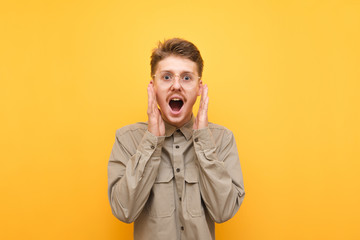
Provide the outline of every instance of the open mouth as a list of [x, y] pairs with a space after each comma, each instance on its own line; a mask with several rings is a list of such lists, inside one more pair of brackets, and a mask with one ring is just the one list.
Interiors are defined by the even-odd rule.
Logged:
[[174, 98], [170, 100], [169, 105], [172, 110], [172, 111], [177, 112], [179, 112], [181, 109], [184, 103], [183, 100], [182, 100], [178, 98]]

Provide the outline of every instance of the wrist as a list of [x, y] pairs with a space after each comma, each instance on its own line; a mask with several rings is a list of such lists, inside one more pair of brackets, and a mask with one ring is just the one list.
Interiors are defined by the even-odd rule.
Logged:
[[159, 130], [153, 127], [152, 128], [149, 124], [148, 129], [148, 131], [152, 134], [156, 136], [159, 136]]

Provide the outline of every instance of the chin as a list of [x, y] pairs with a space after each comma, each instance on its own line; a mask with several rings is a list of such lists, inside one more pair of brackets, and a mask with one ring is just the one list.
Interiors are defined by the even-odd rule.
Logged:
[[182, 127], [185, 123], [191, 119], [191, 112], [190, 114], [183, 116], [172, 116], [167, 115], [167, 117], [165, 114], [166, 120], [167, 122], [172, 125], [178, 127]]

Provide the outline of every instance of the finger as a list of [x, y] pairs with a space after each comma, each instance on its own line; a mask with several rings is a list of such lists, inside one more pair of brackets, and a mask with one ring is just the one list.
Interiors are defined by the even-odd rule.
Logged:
[[157, 121], [157, 117], [156, 119], [158, 113], [157, 104], [155, 96], [154, 89], [152, 84], [150, 84], [149, 87], [149, 107], [148, 105], [149, 109], [148, 109], [150, 116], [151, 114], [154, 118], [155, 116], [155, 121]]
[[151, 111], [156, 114], [157, 112], [157, 104], [155, 95], [154, 88], [152, 84], [150, 84], [149, 89], [150, 87], [149, 91], [150, 89], [150, 100], [151, 98], [150, 107]]
[[160, 134], [163, 135], [165, 130], [165, 128], [162, 116], [161, 110], [158, 108], [158, 126]]
[[203, 114], [204, 109], [205, 101], [207, 97], [207, 94], [208, 90], [207, 85], [204, 85], [202, 91], [201, 100], [199, 108], [199, 113], [202, 114]]
[[208, 93], [208, 86], [206, 85], [205, 91], [204, 96], [205, 94], [204, 108], [205, 112], [207, 112], [208, 100], [209, 100]]
[[200, 105], [200, 108], [203, 102], [204, 96], [204, 90], [206, 85], [203, 85], [201, 89]]
[[204, 107], [203, 111], [206, 115], [208, 111], [208, 109], [209, 98], [207, 95], [206, 98], [204, 102]]
[[202, 95], [202, 106], [204, 106], [204, 103], [207, 96], [208, 90], [206, 83], [203, 88]]
[[162, 110], [158, 109], [159, 114], [158, 115], [158, 125], [160, 136], [164, 136], [165, 134], [165, 126], [162, 116], [161, 111]]
[[162, 120], [161, 111], [158, 107], [157, 109], [158, 115], [158, 122], [160, 123]]
[[151, 87], [149, 83], [147, 90], [148, 96], [148, 109], [147, 111], [149, 115], [152, 108], [152, 102], [151, 91]]
[[155, 108], [158, 109], [157, 104], [157, 100], [154, 86], [152, 84], [151, 89], [152, 87], [152, 93], [154, 105]]
[[203, 105], [204, 97], [204, 91], [205, 85], [203, 85], [201, 91], [201, 96], [199, 106], [198, 115], [201, 114]]

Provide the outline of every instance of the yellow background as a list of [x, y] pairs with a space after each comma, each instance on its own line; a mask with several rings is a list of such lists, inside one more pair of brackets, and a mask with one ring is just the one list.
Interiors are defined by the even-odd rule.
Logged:
[[243, 205], [233, 219], [216, 227], [217, 240], [238, 239], [248, 240], [277, 239], [360, 239], [360, 176], [360, 113], [359, 109], [360, 71], [360, 1], [227, 1], [61, 1], [0, 1], [0, 131], [1, 138], [0, 197], [0, 239], [132, 239], [132, 226], [120, 222], [112, 216], [107, 197], [107, 163], [115, 137], [115, 130], [127, 124], [146, 120], [147, 95], [146, 89], [150, 74], [149, 57], [158, 40], [173, 37], [182, 37], [195, 43], [199, 48], [205, 61], [203, 81], [209, 85], [209, 119], [232, 130], [235, 134], [244, 175], [246, 195]]

